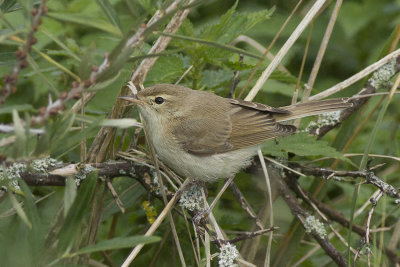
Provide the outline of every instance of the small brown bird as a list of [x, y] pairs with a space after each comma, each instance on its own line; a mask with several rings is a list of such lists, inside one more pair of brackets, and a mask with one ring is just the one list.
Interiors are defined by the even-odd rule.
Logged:
[[137, 105], [144, 120], [149, 139], [159, 158], [177, 173], [190, 179], [207, 181], [211, 182], [221, 178], [233, 177], [237, 172], [249, 165], [260, 144], [266, 140], [297, 132], [296, 126], [283, 124], [279, 122], [315, 115], [347, 108], [353, 106], [346, 98], [342, 98], [303, 103], [277, 108], [272, 107], [262, 104], [236, 99], [223, 98], [212, 93], [190, 89], [182, 86], [167, 84], [159, 84], [140, 91], [136, 96], [120, 97]]

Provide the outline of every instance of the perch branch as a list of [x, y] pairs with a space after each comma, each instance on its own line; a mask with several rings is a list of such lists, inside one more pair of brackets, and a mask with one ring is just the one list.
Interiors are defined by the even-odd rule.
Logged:
[[[286, 183], [281, 179], [278, 180], [279, 186], [279, 190], [282, 196], [286, 203], [289, 207], [293, 215], [297, 217], [303, 226], [306, 229], [305, 219], [311, 215], [298, 203], [297, 199], [293, 196], [291, 191], [288, 187]], [[315, 240], [316, 240], [331, 259], [339, 266], [347, 266], [347, 260], [343, 256], [330, 242], [326, 237], [322, 237], [315, 229], [311, 229], [311, 234]]]

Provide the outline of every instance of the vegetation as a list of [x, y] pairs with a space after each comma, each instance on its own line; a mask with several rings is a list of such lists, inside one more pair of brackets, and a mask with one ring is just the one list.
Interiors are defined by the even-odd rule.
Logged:
[[[81, 0], [64, 1], [26, 0], [5, 0], [0, 3], [0, 137], [0, 266], [116, 266], [133, 261], [132, 266], [208, 266], [229, 266], [234, 262], [244, 266], [362, 266], [393, 266], [400, 264], [400, 178], [400, 114], [398, 93], [400, 64], [399, 40], [400, 36], [399, 1], [388, 0], [340, 1], [263, 1]], [[332, 97], [353, 97], [354, 108], [327, 116], [296, 121], [302, 133], [264, 143], [262, 148], [272, 187], [272, 197], [266, 183], [265, 172], [247, 170], [239, 173], [232, 184], [215, 203], [208, 226], [193, 224], [200, 209], [204, 209], [200, 185], [185, 190], [179, 204], [166, 206], [178, 200], [177, 192], [184, 179], [177, 178], [160, 162], [161, 171], [170, 179], [160, 179], [142, 130], [137, 110], [118, 100], [116, 96], [129, 94], [128, 80], [138, 88], [161, 83], [177, 83], [199, 90], [212, 91], [219, 95], [252, 100], [277, 107], [305, 100]], [[207, 203], [211, 203], [224, 186], [224, 181], [208, 185]], [[272, 72], [257, 90], [257, 82], [268, 67]], [[288, 46], [287, 39], [296, 36], [296, 28], [303, 28], [296, 42]], [[364, 69], [386, 57], [374, 70]], [[305, 16], [309, 10], [316, 10], [310, 17]], [[258, 156], [253, 163], [260, 168]], [[320, 46], [326, 40], [326, 51]], [[269, 198], [274, 198], [271, 211]], [[345, 80], [354, 75], [352, 82]]]

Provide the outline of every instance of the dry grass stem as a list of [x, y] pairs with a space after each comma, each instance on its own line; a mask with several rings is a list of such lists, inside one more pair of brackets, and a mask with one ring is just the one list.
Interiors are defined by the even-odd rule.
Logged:
[[106, 184], [112, 195], [117, 205], [120, 209], [122, 213], [125, 213], [125, 209], [123, 204], [111, 183], [109, 179], [107, 179]]
[[[301, 4], [303, 0], [299, 0], [295, 7], [292, 11], [291, 13], [280, 28], [276, 35], [274, 37], [267, 49], [263, 52], [263, 57], [265, 58], [279, 37], [282, 32], [297, 10]], [[252, 80], [254, 76], [258, 70], [261, 65], [262, 61], [260, 60], [255, 67], [253, 71], [247, 80], [245, 84], [241, 90], [238, 96], [239, 99], [243, 94], [246, 91], [247, 87]]]
[[[273, 201], [272, 197], [272, 193], [271, 184], [268, 172], [263, 155], [260, 148], [259, 147], [258, 151], [258, 155], [262, 168], [266, 183], [268, 195], [269, 209], [270, 207], [269, 221], [270, 227], [273, 227], [274, 223]], [[269, 267], [270, 266], [271, 256], [271, 251], [273, 235], [273, 234], [272, 230], [269, 234], [268, 244], [264, 264], [265, 267]]]
[[231, 183], [233, 181], [234, 177], [227, 178], [223, 186], [220, 191], [219, 191], [217, 195], [210, 205], [208, 209], [208, 212], [211, 212], [218, 201], [227, 188]]
[[[163, 210], [159, 215], [155, 221], [147, 231], [146, 230], [145, 236], [149, 236], [153, 234], [158, 228], [161, 224], [167, 215], [170, 210], [172, 209], [179, 197], [179, 190], [170, 200]], [[128, 267], [132, 262], [141, 250], [143, 248], [144, 244], [139, 244], [134, 248], [121, 266], [124, 267]], [[187, 178], [180, 188], [181, 191], [189, 182]]]
[[302, 98], [302, 102], [306, 102], [307, 101], [315, 82], [319, 69], [321, 65], [322, 61], [324, 55], [329, 41], [340, 9], [342, 4], [342, 0], [337, 0], [333, 10], [327, 27], [323, 38], [316, 58], [306, 87], [305, 88]]
[[298, 38], [315, 16], [327, 0], [317, 0], [315, 3], [288, 39], [276, 55], [274, 59], [268, 66], [264, 71], [261, 76], [244, 100], [248, 101], [252, 101], [266, 81], [279, 64]]
[[[296, 84], [294, 92], [292, 96], [292, 99], [291, 104], [295, 104], [297, 102], [298, 96], [300, 90], [300, 86], [302, 79], [304, 68], [306, 61], [308, 53], [310, 43], [312, 35], [314, 23], [315, 19], [314, 18], [310, 24], [309, 32], [308, 34], [306, 43], [301, 64], [300, 67], [299, 75], [298, 75]], [[298, 127], [301, 120], [297, 119], [296, 120], [294, 123], [295, 126]]]
[[338, 92], [346, 88], [370, 74], [400, 55], [400, 49], [398, 49], [389, 54], [380, 60], [372, 64], [361, 71], [342, 82], [339, 83], [332, 87], [327, 89], [322, 92], [310, 97], [309, 100], [317, 100], [325, 98]]
[[273, 163], [277, 165], [294, 173], [300, 176], [305, 177], [306, 177], [306, 175], [287, 166], [269, 157], [265, 156], [264, 157], [264, 158]]
[[[242, 42], [246, 43], [258, 51], [263, 54], [266, 53], [266, 58], [272, 61], [274, 59], [275, 55], [274, 55], [270, 52], [263, 46], [258, 42], [252, 38], [248, 36], [244, 35], [240, 35], [233, 41], [232, 45], [236, 45], [237, 43]], [[289, 70], [287, 70], [285, 66], [281, 64], [279, 64], [277, 68], [279, 70], [286, 73], [290, 73]]]

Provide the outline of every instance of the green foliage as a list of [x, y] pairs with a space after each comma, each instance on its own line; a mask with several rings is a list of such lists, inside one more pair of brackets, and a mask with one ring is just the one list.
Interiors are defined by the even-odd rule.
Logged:
[[80, 191], [70, 208], [69, 211], [65, 217], [65, 221], [60, 231], [59, 242], [59, 248], [61, 252], [68, 253], [72, 247], [78, 233], [82, 225], [81, 222], [85, 215], [88, 213], [90, 206], [87, 205], [91, 199], [94, 191], [97, 178], [97, 174], [91, 174], [86, 178], [82, 184]]
[[71, 257], [83, 254], [109, 250], [124, 248], [128, 248], [133, 247], [139, 244], [149, 244], [160, 241], [160, 238], [155, 236], [132, 236], [134, 237], [117, 238], [111, 239], [104, 241], [100, 242], [95, 245], [85, 247], [67, 256], [67, 257]]
[[304, 132], [280, 138], [278, 141], [272, 140], [267, 141], [263, 144], [262, 151], [266, 154], [278, 157], [288, 158], [288, 153], [292, 153], [299, 156], [322, 156], [339, 159], [346, 161], [351, 162], [350, 160], [344, 157], [342, 153], [339, 152], [334, 148], [329, 145], [327, 141], [317, 140], [317, 136], [312, 136]]

